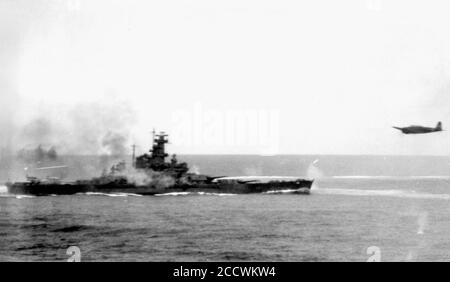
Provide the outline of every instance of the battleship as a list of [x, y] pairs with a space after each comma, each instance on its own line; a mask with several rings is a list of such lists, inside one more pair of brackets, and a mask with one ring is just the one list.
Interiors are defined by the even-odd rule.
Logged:
[[148, 152], [135, 158], [135, 147], [133, 147], [132, 162], [132, 168], [128, 170], [125, 161], [114, 164], [109, 171], [104, 171], [102, 175], [91, 179], [66, 182], [54, 177], [43, 179], [27, 175], [26, 181], [5, 183], [9, 193], [15, 194], [41, 196], [56, 195], [70, 195], [84, 193], [121, 193], [143, 195], [156, 195], [181, 192], [242, 194], [253, 193], [276, 193], [289, 192], [299, 194], [309, 194], [313, 180], [300, 177], [254, 176], [211, 176], [189, 172], [188, 163], [178, 161], [176, 155], [172, 155], [169, 161], [165, 146], [168, 142], [168, 135], [163, 132], [157, 134], [153, 131], [153, 142], [152, 149]]

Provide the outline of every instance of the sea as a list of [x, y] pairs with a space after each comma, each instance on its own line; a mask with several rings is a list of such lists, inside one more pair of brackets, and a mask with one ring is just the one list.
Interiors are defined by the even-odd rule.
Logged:
[[[218, 261], [357, 261], [450, 261], [450, 156], [369, 156], [293, 155], [262, 156], [248, 155], [185, 155], [178, 158], [189, 163], [195, 171], [216, 176], [265, 175], [309, 177], [315, 180], [310, 196], [286, 193], [274, 194], [245, 194], [172, 193], [155, 196], [142, 196], [130, 194], [82, 194], [70, 196], [55, 196], [37, 197], [8, 194], [5, 186], [0, 184], [0, 261], [70, 261], [75, 259], [81, 261], [191, 261], [195, 262]], [[90, 167], [91, 158], [77, 159], [78, 167]], [[76, 157], [66, 157], [68, 163]]]

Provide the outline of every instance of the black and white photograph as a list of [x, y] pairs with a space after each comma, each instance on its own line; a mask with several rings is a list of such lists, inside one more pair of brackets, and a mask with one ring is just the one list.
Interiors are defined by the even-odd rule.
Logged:
[[204, 280], [212, 277], [277, 279], [282, 273], [275, 263], [334, 262], [450, 262], [450, 107], [450, 1], [397, 0], [127, 0], [0, 0], [0, 262], [129, 262], [174, 263], [167, 271], [167, 278]]

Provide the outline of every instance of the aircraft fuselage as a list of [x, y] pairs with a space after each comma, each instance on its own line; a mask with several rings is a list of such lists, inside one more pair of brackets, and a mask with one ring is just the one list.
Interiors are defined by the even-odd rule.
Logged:
[[439, 122], [436, 127], [429, 127], [419, 126], [415, 125], [407, 127], [392, 127], [399, 130], [403, 133], [406, 134], [422, 134], [436, 132], [442, 131], [442, 126], [441, 122]]

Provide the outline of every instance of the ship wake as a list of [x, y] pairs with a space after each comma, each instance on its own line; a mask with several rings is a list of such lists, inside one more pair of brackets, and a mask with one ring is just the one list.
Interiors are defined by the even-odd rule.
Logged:
[[378, 180], [376, 179], [383, 180], [415, 180], [428, 179], [432, 180], [436, 179], [437, 180], [441, 179], [446, 180], [450, 180], [450, 176], [446, 175], [440, 175], [420, 176], [421, 175], [415, 176], [399, 176], [381, 175], [377, 176], [369, 175], [344, 175], [340, 176], [334, 176], [331, 178], [336, 179], [365, 179], [372, 180], [370, 179]]
[[117, 197], [124, 197], [133, 196], [138, 197], [142, 196], [142, 195], [130, 193], [109, 193], [91, 192], [88, 192], [84, 193], [77, 193], [77, 195], [92, 196], [100, 196]]
[[197, 195], [206, 196], [233, 196], [238, 194], [223, 193], [219, 193], [201, 192], [171, 192], [169, 193], [155, 194], [155, 196], [199, 196]]
[[277, 190], [273, 190], [261, 193], [264, 194], [309, 194], [310, 192], [308, 188], [302, 188], [298, 189], [291, 189]]
[[418, 192], [413, 191], [399, 190], [392, 190], [358, 189], [332, 188], [318, 188], [313, 190], [312, 189], [312, 194], [333, 195], [361, 196], [367, 196], [396, 197], [400, 198], [423, 199], [431, 199], [450, 200], [450, 194], [438, 194]]

